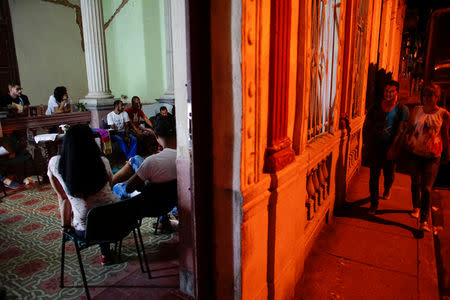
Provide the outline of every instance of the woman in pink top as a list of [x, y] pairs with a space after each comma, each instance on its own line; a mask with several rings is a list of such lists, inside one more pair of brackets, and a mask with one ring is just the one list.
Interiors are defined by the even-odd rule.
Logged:
[[[58, 197], [63, 230], [74, 230], [77, 236], [84, 238], [86, 227], [86, 218], [88, 211], [92, 208], [102, 205], [120, 201], [111, 190], [112, 173], [108, 160], [101, 153], [100, 149], [96, 143], [91, 129], [86, 125], [75, 125], [69, 129], [65, 135], [60, 155], [55, 156], [50, 159], [48, 167], [48, 175], [50, 182]], [[102, 255], [101, 260], [102, 264], [106, 263], [112, 258], [110, 253], [109, 244], [105, 243], [100, 245]]]
[[449, 128], [449, 113], [443, 108], [436, 105], [441, 93], [439, 85], [431, 84], [424, 87], [423, 94], [423, 105], [416, 107], [411, 115], [408, 132], [408, 138], [406, 144], [406, 148], [410, 151], [411, 183], [412, 200], [414, 209], [411, 215], [416, 218], [420, 218], [420, 230], [431, 231], [427, 222], [429, 212], [431, 191], [439, 169], [440, 162], [449, 160], [449, 140], [448, 136]]

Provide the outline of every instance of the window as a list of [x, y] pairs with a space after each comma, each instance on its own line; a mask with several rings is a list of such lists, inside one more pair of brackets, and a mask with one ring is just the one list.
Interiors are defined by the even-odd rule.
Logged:
[[354, 88], [352, 106], [352, 118], [355, 118], [361, 115], [361, 106], [363, 94], [364, 82], [365, 77], [360, 74], [364, 74], [365, 66], [365, 55], [366, 45], [367, 23], [368, 4], [368, 0], [363, 0], [358, 3], [359, 4], [357, 20], [356, 27], [356, 34], [355, 65], [356, 63], [355, 69], [356, 71], [354, 77]]
[[340, 6], [340, 0], [312, 0], [311, 43], [311, 65], [310, 74], [311, 80], [309, 106], [308, 133], [308, 141], [324, 133], [332, 131], [332, 125], [336, 91], [336, 71], [338, 56], [338, 38]]

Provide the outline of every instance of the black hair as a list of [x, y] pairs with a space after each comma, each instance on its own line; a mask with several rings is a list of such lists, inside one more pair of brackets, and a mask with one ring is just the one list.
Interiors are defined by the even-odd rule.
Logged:
[[92, 131], [88, 125], [75, 125], [69, 128], [65, 135], [62, 146], [59, 163], [58, 170], [61, 175], [70, 195], [76, 197], [83, 198], [94, 194], [102, 189], [108, 180], [106, 169], [101, 157], [102, 155], [100, 149], [96, 143]]
[[136, 100], [136, 98], [140, 100], [141, 99], [137, 96], [133, 96], [131, 100], [131, 104], [135, 98]]
[[8, 84], [8, 88], [12, 88], [16, 86], [22, 87], [20, 86], [22, 85], [18, 82], [15, 81], [11, 82]]
[[119, 100], [115, 100], [113, 104], [114, 104], [114, 108], [115, 108], [121, 103], [123, 103], [122, 100], [118, 99]]
[[167, 117], [163, 117], [159, 119], [154, 128], [154, 131], [158, 136], [163, 137], [171, 137], [176, 135], [175, 128], [171, 119], [172, 118]]
[[67, 94], [67, 90], [66, 87], [62, 86], [59, 86], [54, 89], [54, 94], [53, 94], [55, 98], [58, 103], [61, 103], [62, 99], [65, 94]]
[[162, 110], [167, 110], [167, 107], [165, 106], [161, 106], [160, 108], [160, 112], [164, 111]]
[[399, 89], [399, 82], [394, 80], [388, 80], [390, 81], [386, 82], [385, 86], [392, 86], [396, 87], [396, 90], [398, 93]]
[[141, 156], [144, 157], [154, 154], [158, 152], [159, 145], [155, 136], [154, 133], [150, 133], [152, 134], [145, 134], [138, 140], [136, 154]]

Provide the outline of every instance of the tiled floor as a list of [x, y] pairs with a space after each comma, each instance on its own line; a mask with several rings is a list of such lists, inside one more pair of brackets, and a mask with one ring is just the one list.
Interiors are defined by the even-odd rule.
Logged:
[[368, 215], [369, 200], [368, 183], [369, 174], [368, 168], [362, 168], [351, 184], [347, 196], [346, 209], [334, 219], [333, 224], [325, 225], [306, 260], [302, 279], [297, 283], [295, 298], [299, 300], [334, 299], [439, 299], [432, 233], [421, 235], [417, 230], [417, 220], [409, 216], [408, 212], [412, 209], [409, 176], [397, 172], [392, 192], [392, 197], [388, 200], [381, 200], [376, 215]]

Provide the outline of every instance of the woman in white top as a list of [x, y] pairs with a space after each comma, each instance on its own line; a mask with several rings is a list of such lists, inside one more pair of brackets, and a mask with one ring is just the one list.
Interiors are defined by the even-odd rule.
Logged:
[[66, 113], [71, 111], [71, 103], [70, 98], [68, 95], [66, 87], [62, 86], [60, 86], [55, 88], [54, 93], [49, 98], [47, 109], [45, 114], [50, 115], [54, 113]]
[[448, 160], [449, 156], [449, 141], [448, 137], [449, 127], [449, 113], [445, 109], [438, 106], [437, 102], [441, 94], [439, 85], [431, 84], [424, 87], [423, 92], [423, 105], [416, 107], [411, 116], [408, 131], [408, 137], [406, 143], [406, 147], [410, 154], [411, 188], [414, 211], [410, 215], [419, 219], [420, 224], [419, 229], [423, 231], [431, 231], [427, 222], [429, 215], [431, 191], [438, 172], [440, 163]]
[[[88, 211], [92, 208], [102, 205], [119, 201], [112, 191], [110, 183], [112, 179], [112, 173], [108, 160], [101, 155], [101, 151], [96, 143], [91, 129], [86, 125], [75, 125], [68, 130], [64, 139], [60, 155], [55, 156], [50, 159], [48, 167], [48, 175], [50, 182], [58, 197], [63, 230], [69, 230], [74, 229], [77, 236], [83, 237], [86, 229], [86, 218]], [[107, 262], [111, 257], [108, 243], [100, 245], [102, 256], [102, 264]]]

